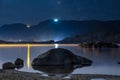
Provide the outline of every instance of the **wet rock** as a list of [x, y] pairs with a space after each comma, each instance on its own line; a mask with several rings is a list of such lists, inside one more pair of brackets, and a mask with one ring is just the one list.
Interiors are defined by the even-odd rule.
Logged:
[[17, 69], [23, 68], [24, 64], [24, 61], [22, 59], [18, 58], [17, 58], [15, 62], [15, 65]]
[[33, 66], [66, 66], [71, 65], [69, 66], [81, 65], [82, 66], [91, 65], [92, 61], [86, 58], [75, 55], [70, 51], [66, 49], [60, 48], [56, 48], [58, 49], [52, 49], [46, 52], [41, 55], [40, 55], [36, 58], [33, 60], [32, 65]]
[[7, 62], [3, 64], [2, 67], [4, 70], [14, 70], [15, 69], [15, 65], [14, 64], [10, 62]]

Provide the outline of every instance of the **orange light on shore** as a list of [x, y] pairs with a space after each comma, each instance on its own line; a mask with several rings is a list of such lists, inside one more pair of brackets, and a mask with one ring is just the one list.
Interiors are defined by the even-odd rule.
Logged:
[[0, 47], [26, 47], [28, 45], [26, 44], [0, 44]]
[[[29, 45], [27, 44], [0, 44], [0, 47], [27, 47]], [[55, 44], [29, 44], [31, 48], [32, 47], [37, 47], [50, 46], [55, 46]], [[63, 46], [78, 46], [80, 44], [58, 44], [56, 45]]]
[[30, 44], [28, 44], [27, 47], [27, 66], [29, 70], [31, 64], [30, 57]]

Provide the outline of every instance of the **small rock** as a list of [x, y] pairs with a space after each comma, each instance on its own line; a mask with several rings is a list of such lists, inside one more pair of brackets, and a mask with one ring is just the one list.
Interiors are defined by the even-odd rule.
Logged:
[[24, 64], [24, 61], [22, 59], [18, 58], [17, 58], [15, 62], [15, 65], [17, 69], [23, 68]]
[[15, 65], [11, 62], [7, 62], [3, 64], [2, 67], [4, 70], [14, 70], [15, 69]]

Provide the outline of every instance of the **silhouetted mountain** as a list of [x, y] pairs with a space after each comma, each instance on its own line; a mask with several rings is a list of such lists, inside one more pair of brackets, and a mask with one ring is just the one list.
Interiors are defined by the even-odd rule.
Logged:
[[4, 25], [1, 27], [0, 28], [0, 35], [2, 38], [3, 39], [7, 39], [5, 40], [10, 39], [18, 39], [18, 40], [23, 38], [23, 39], [27, 37], [28, 35], [28, 31], [29, 33], [28, 29], [25, 24], [19, 23], [15, 23], [17, 24], [10, 24]]
[[[110, 38], [111, 36], [111, 39], [120, 40], [120, 21], [100, 21], [94, 20], [86, 21], [82, 21], [66, 20], [61, 20], [57, 22], [55, 22], [52, 20], [48, 20], [41, 22], [37, 25], [34, 25], [29, 28], [27, 28], [27, 25], [21, 23], [11, 24], [4, 25], [0, 27], [0, 38], [3, 40], [9, 40], [7, 39], [18, 40], [20, 39], [25, 40], [52, 40], [57, 38], [61, 38], [62, 39], [66, 37], [77, 35], [81, 36], [83, 37], [79, 37], [81, 41], [88, 40], [94, 40], [96, 36], [97, 37], [100, 38], [97, 40], [101, 39], [108, 40], [105, 38]], [[115, 38], [112, 38], [113, 37]]]
[[0, 43], [6, 43], [6, 41], [0, 40]]
[[68, 37], [60, 41], [57, 42], [60, 43], [76, 43], [89, 42], [100, 42], [98, 41], [103, 42], [115, 42], [120, 43], [120, 32], [119, 34], [113, 33], [109, 32], [111, 33], [106, 32], [108, 33], [104, 32], [95, 32], [97, 33], [86, 34], [82, 35], [78, 35], [70, 37]]

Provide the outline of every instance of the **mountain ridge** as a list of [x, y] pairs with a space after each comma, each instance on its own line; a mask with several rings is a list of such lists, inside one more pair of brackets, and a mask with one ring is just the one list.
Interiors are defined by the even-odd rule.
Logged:
[[120, 20], [103, 21], [93, 20], [82, 21], [68, 20], [59, 20], [58, 22], [54, 22], [54, 20], [50, 19], [48, 20], [47, 20], [40, 22], [36, 25], [31, 25], [29, 29], [26, 24], [20, 23], [10, 24], [6, 24], [0, 27], [0, 38], [4, 40], [9, 39], [17, 40], [21, 39], [26, 40], [53, 40], [57, 37], [62, 39], [66, 37], [77, 35], [90, 34], [97, 32], [102, 33], [107, 32], [105, 33], [110, 33], [110, 32], [115, 34], [119, 34], [120, 32]]

